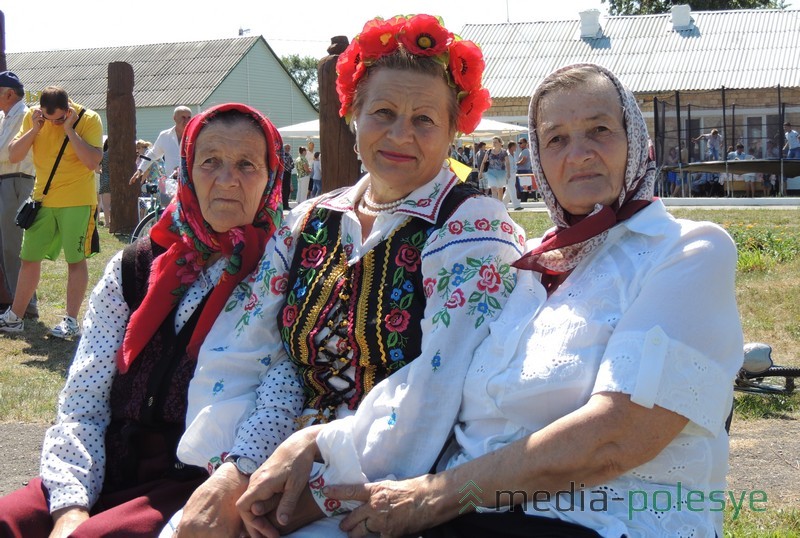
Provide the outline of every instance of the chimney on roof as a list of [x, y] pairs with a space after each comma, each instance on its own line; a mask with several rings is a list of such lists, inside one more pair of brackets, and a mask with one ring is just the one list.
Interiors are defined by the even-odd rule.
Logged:
[[602, 31], [599, 19], [600, 15], [600, 11], [596, 9], [591, 9], [579, 12], [581, 22], [580, 37], [583, 38], [596, 38], [602, 36]]
[[671, 18], [673, 30], [679, 31], [688, 29], [692, 27], [691, 8], [687, 3], [682, 5], [673, 5], [671, 8]]

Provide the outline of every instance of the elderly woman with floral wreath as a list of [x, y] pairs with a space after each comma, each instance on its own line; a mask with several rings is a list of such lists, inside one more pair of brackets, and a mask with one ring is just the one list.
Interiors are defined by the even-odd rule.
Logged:
[[[736, 248], [730, 237], [715, 224], [674, 219], [653, 195], [656, 168], [649, 156], [646, 124], [633, 96], [610, 71], [596, 65], [580, 64], [559, 69], [544, 80], [533, 94], [529, 111], [532, 158], [542, 194], [556, 228], [529, 244], [530, 251], [513, 265], [520, 269], [517, 285], [486, 338], [476, 350], [463, 381], [452, 377], [448, 388], [426, 392], [413, 404], [401, 397], [413, 386], [394, 375], [372, 390], [354, 416], [326, 425], [300, 463], [319, 455], [326, 465], [315, 473], [312, 488], [327, 505], [350, 511], [337, 530], [331, 526], [315, 536], [402, 536], [459, 537], [526, 538], [531, 537], [608, 538], [666, 536], [722, 537], [722, 515], [729, 440], [724, 426], [732, 403], [732, 381], [742, 361], [742, 333], [735, 297]], [[406, 405], [446, 409], [454, 399], [461, 404], [452, 444], [443, 452], [429, 443], [449, 431], [448, 423], [419, 421], [413, 429], [397, 428], [394, 418], [406, 416]], [[284, 496], [272, 521], [284, 519], [293, 508], [297, 482], [304, 481], [302, 465], [294, 464], [266, 491]], [[274, 503], [263, 504], [264, 494], [254, 490], [241, 499], [262, 536], [275, 536], [259, 516]], [[432, 461], [441, 454], [437, 473], [430, 473]], [[294, 444], [305, 434], [299, 431], [286, 442]]]
[[[233, 501], [244, 491], [255, 464], [230, 450], [226, 434], [246, 411], [260, 374], [240, 375], [237, 364], [265, 368], [287, 352], [305, 387], [305, 410], [297, 422], [311, 438], [319, 426], [353, 414], [374, 386], [390, 375], [406, 380], [405, 390], [392, 396], [393, 404], [406, 410], [392, 419], [397, 430], [410, 430], [420, 423], [452, 422], [459, 406], [414, 407], [422, 393], [440, 391], [461, 377], [474, 348], [488, 335], [488, 322], [497, 316], [516, 280], [509, 264], [521, 254], [523, 235], [501, 204], [462, 184], [449, 166], [448, 151], [457, 131], [471, 133], [490, 101], [481, 83], [483, 61], [479, 49], [472, 43], [458, 39], [430, 15], [370, 20], [339, 59], [337, 87], [341, 103], [340, 113], [354, 126], [359, 154], [367, 173], [356, 185], [302, 203], [287, 216], [277, 251], [266, 253], [259, 271], [251, 277], [248, 289], [222, 313], [200, 352], [199, 371], [190, 390], [190, 424], [182, 442], [183, 460], [197, 464], [235, 459], [237, 466], [220, 467], [207, 483], [218, 487], [200, 492], [188, 503], [178, 529], [178, 536], [229, 535], [242, 523]], [[277, 457], [272, 455], [256, 477], [270, 476], [272, 466], [290, 464], [296, 457], [291, 444]], [[448, 433], [443, 430], [441, 438], [430, 437], [428, 447], [441, 446]], [[269, 313], [279, 303], [278, 319]]]

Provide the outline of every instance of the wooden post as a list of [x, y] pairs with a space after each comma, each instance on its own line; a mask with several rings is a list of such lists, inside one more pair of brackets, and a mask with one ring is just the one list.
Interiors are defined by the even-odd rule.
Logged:
[[132, 66], [125, 62], [113, 62], [108, 65], [107, 117], [107, 127], [109, 146], [109, 170], [111, 194], [111, 203], [113, 215], [110, 232], [128, 234], [132, 232], [138, 221], [138, 199], [141, 185], [129, 185], [129, 181], [135, 170], [136, 115], [133, 95], [134, 75]]
[[342, 187], [354, 185], [360, 175], [360, 167], [354, 150], [355, 136], [346, 123], [339, 115], [340, 103], [335, 89], [336, 75], [335, 65], [338, 57], [346, 48], [349, 42], [346, 36], [336, 36], [331, 39], [331, 45], [327, 48], [328, 55], [318, 63], [318, 73], [320, 104], [320, 148], [322, 164], [322, 181], [323, 193]]
[[5, 46], [5, 23], [4, 12], [0, 9], [0, 71], [6, 71], [7, 69], [6, 57]]

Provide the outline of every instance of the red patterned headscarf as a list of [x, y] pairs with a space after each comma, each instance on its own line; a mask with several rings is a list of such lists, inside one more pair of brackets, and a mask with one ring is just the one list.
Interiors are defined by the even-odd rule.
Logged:
[[[556, 228], [544, 236], [540, 245], [512, 264], [516, 268], [539, 271], [551, 276], [567, 273], [605, 241], [609, 229], [650, 204], [653, 198], [656, 170], [648, 151], [649, 139], [644, 118], [632, 93], [624, 87], [617, 77], [605, 68], [592, 64], [576, 64], [559, 69], [548, 76], [535, 90], [529, 106], [529, 122], [531, 159], [538, 182], [538, 187]], [[585, 217], [571, 215], [560, 205], [548, 184], [539, 158], [539, 142], [536, 126], [539, 103], [543, 95], [543, 86], [567, 72], [579, 68], [587, 68], [595, 70], [609, 79], [617, 90], [623, 110], [628, 147], [624, 183], [618, 199], [610, 206], [596, 205], [593, 211]]]
[[[131, 314], [117, 362], [122, 374], [127, 370], [192, 284], [198, 277], [212, 254], [220, 253], [229, 259], [222, 276], [205, 304], [186, 351], [195, 358], [202, 342], [236, 286], [254, 270], [282, 216], [281, 181], [283, 170], [283, 142], [274, 125], [258, 111], [246, 105], [231, 103], [216, 106], [193, 117], [187, 125], [181, 143], [181, 171], [177, 195], [150, 233], [150, 239], [167, 250], [154, 260], [150, 274], [147, 293], [139, 308]], [[266, 140], [267, 152], [266, 160], [269, 176], [259, 207], [252, 224], [235, 227], [223, 233], [216, 232], [203, 218], [192, 177], [195, 144], [201, 131], [219, 113], [237, 111], [254, 119], [263, 131]]]

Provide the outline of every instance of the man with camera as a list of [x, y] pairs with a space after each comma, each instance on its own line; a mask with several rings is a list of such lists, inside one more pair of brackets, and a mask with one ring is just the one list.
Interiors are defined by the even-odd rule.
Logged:
[[[9, 307], [15, 293], [20, 266], [19, 256], [24, 232], [14, 224], [17, 210], [33, 189], [35, 172], [32, 155], [29, 151], [19, 163], [11, 163], [9, 159], [8, 145], [18, 133], [24, 117], [28, 109], [24, 100], [24, 88], [17, 75], [10, 71], [0, 72], [0, 109], [3, 113], [0, 117], [0, 271], [0, 302], [4, 303], [4, 307]], [[29, 317], [39, 316], [35, 293], [29, 305], [25, 305], [25, 314]]]
[[64, 254], [68, 267], [66, 298], [66, 314], [60, 323], [50, 331], [50, 335], [61, 338], [72, 338], [80, 334], [77, 318], [88, 283], [88, 272], [86, 258], [97, 252], [95, 214], [97, 199], [94, 172], [102, 158], [102, 123], [98, 114], [70, 100], [65, 89], [50, 85], [41, 92], [40, 106], [31, 109], [25, 114], [18, 134], [8, 147], [10, 163], [22, 162], [31, 149], [36, 173], [33, 195], [37, 208], [27, 212], [35, 216], [25, 230], [20, 254], [21, 266], [12, 306], [0, 316], [0, 332], [21, 333], [25, 327], [22, 318], [40, 280], [41, 260], [57, 260], [63, 245]]

